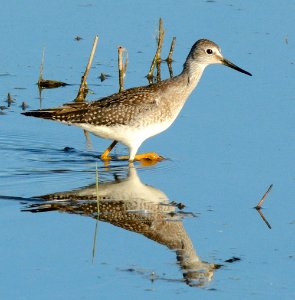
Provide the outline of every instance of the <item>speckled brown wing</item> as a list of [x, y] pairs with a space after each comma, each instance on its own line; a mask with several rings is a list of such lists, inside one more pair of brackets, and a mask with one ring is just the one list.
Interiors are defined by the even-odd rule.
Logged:
[[141, 117], [141, 114], [146, 114], [147, 111], [152, 111], [156, 108], [157, 104], [154, 91], [151, 87], [141, 87], [129, 89], [120, 93], [114, 94], [106, 98], [90, 103], [85, 114], [79, 112], [80, 117], [74, 121], [77, 123], [85, 123], [93, 125], [111, 126], [114, 125], [125, 125], [133, 123], [136, 119]]
[[140, 117], [141, 113], [144, 113], [148, 110], [153, 110], [157, 105], [155, 98], [155, 88], [152, 86], [142, 87], [132, 88], [112, 95], [93, 102], [72, 103], [66, 104], [64, 106], [56, 108], [32, 111], [23, 113], [24, 115], [64, 122], [70, 124], [77, 124], [84, 123], [94, 125], [108, 126], [117, 125], [124, 125], [129, 124], [136, 118]]

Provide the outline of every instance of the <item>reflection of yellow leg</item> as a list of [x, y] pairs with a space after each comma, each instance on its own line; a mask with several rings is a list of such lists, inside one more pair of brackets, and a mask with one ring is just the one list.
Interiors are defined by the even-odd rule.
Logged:
[[100, 157], [100, 159], [106, 161], [111, 160], [111, 156], [110, 158], [109, 154], [111, 151], [115, 146], [118, 143], [115, 139], [111, 144], [103, 153]]

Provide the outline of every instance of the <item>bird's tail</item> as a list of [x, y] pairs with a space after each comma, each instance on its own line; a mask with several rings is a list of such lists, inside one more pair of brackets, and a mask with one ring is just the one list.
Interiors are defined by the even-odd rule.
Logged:
[[79, 118], [81, 114], [85, 114], [86, 111], [87, 113], [87, 108], [86, 110], [88, 104], [84, 102], [79, 102], [81, 103], [76, 102], [78, 103], [67, 103], [60, 107], [54, 108], [35, 110], [30, 111], [22, 113], [23, 115], [46, 119], [63, 122], [67, 123], [78, 122], [79, 122]]
[[50, 120], [54, 119], [54, 111], [52, 110], [34, 110], [30, 111], [21, 113], [26, 116], [30, 116], [39, 118], [48, 119], [52, 119]]

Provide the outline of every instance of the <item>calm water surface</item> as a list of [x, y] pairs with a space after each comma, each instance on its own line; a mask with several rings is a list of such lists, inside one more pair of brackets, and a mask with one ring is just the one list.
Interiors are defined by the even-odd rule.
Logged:
[[[64, 1], [62, 5], [59, 1], [27, 1], [25, 5], [14, 0], [1, 4], [0, 107], [0, 198], [0, 293], [1, 299], [177, 299], [295, 299], [295, 246], [294, 239], [295, 220], [294, 189], [295, 172], [294, 113], [294, 65], [295, 59], [294, 2], [220, 1], [155, 1], [143, 2], [121, 1]], [[118, 91], [117, 68], [117, 45], [128, 48], [129, 62], [125, 83], [126, 88], [147, 84], [146, 76], [155, 50], [155, 39], [159, 17], [163, 18], [166, 31], [163, 50], [165, 58], [173, 35], [177, 38], [174, 55], [173, 72], [179, 74], [190, 47], [197, 39], [205, 37], [219, 43], [225, 57], [254, 74], [251, 78], [222, 66], [210, 66], [175, 123], [169, 130], [145, 142], [140, 151], [155, 151], [169, 159], [154, 166], [144, 167], [137, 163], [131, 169], [126, 162], [113, 161], [107, 168], [96, 158], [110, 142], [93, 137], [87, 142], [82, 130], [47, 121], [22, 116], [21, 102], [25, 101], [31, 109], [57, 106], [74, 99], [86, 64], [95, 34], [99, 34], [99, 42], [88, 80], [91, 91], [89, 101]], [[59, 80], [69, 83], [67, 87], [43, 91], [41, 99], [36, 85], [43, 46], [45, 50], [44, 78]], [[271, 227], [264, 222], [254, 207], [271, 183], [273, 187], [261, 211]], [[111, 76], [102, 83], [98, 78], [102, 72]], [[117, 154], [127, 153], [126, 147], [120, 146], [115, 149]], [[15, 101], [9, 107], [6, 101], [8, 92]], [[162, 78], [169, 77], [166, 66], [162, 65]], [[97, 195], [99, 199], [99, 221], [97, 221]], [[96, 164], [98, 171], [98, 184], [96, 188]], [[75, 36], [81, 36], [83, 40], [75, 41]]]

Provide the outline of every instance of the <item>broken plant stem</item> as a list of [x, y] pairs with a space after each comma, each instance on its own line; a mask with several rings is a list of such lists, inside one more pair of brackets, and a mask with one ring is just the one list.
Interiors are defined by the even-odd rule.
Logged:
[[163, 42], [165, 31], [164, 33], [163, 26], [163, 22], [161, 18], [160, 17], [159, 24], [159, 31], [157, 41], [157, 49], [154, 57], [149, 71], [147, 77], [150, 83], [152, 82], [154, 70], [158, 61], [159, 63], [161, 60], [161, 53]]
[[271, 184], [261, 199], [255, 208], [258, 210], [262, 208], [261, 207], [266, 197], [271, 190], [273, 186], [273, 184]]
[[[124, 89], [124, 78], [126, 74], [126, 70], [128, 65], [128, 54], [127, 49], [120, 46], [118, 48], [118, 61], [119, 79], [119, 92], [123, 91]], [[125, 60], [125, 64], [123, 61], [123, 54], [126, 53]]]
[[173, 37], [171, 44], [170, 49], [168, 56], [165, 60], [167, 63], [171, 63], [173, 61], [172, 57], [175, 45], [176, 39], [176, 37]]
[[43, 68], [44, 62], [45, 52], [45, 48], [43, 48], [42, 54], [42, 58], [40, 68], [40, 73], [38, 83], [39, 86], [40, 84], [40, 83], [43, 79]]
[[94, 40], [92, 50], [84, 73], [82, 77], [81, 78], [81, 82], [79, 90], [77, 96], [75, 100], [77, 102], [84, 101], [88, 91], [87, 83], [86, 80], [92, 63], [96, 49], [96, 48], [98, 41], [98, 36], [96, 35]]

